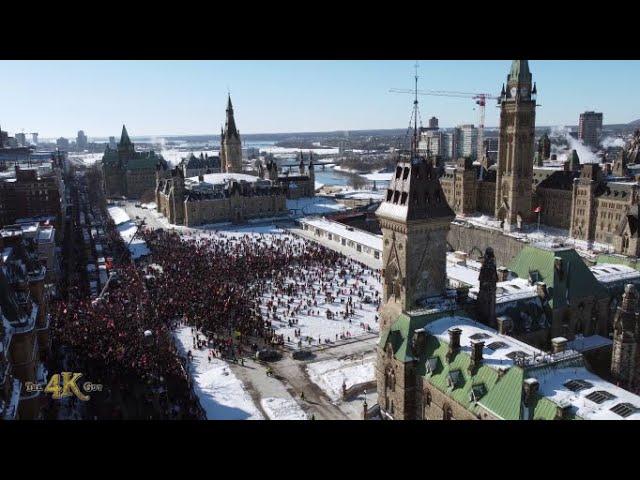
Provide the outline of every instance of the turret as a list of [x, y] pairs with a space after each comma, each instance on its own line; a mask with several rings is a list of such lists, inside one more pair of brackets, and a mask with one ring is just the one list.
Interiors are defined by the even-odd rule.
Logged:
[[638, 342], [638, 334], [637, 327], [638, 317], [637, 313], [638, 303], [638, 294], [634, 284], [627, 284], [623, 295], [621, 304], [617, 310], [614, 319], [614, 331], [611, 370], [612, 377], [616, 379], [623, 388], [635, 388], [636, 378], [638, 374], [638, 360], [637, 356]]
[[494, 252], [492, 247], [488, 247], [485, 252], [479, 274], [479, 290], [477, 298], [477, 313], [479, 321], [487, 325], [494, 327], [496, 326], [496, 296], [498, 277]]

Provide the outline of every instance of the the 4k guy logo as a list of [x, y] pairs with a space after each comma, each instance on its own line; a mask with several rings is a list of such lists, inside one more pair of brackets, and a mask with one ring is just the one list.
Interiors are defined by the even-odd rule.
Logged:
[[37, 384], [30, 382], [25, 383], [25, 389], [27, 392], [42, 391], [52, 394], [52, 398], [57, 400], [75, 395], [79, 399], [83, 401], [88, 401], [91, 397], [85, 393], [97, 391], [102, 391], [102, 385], [86, 381], [82, 385], [82, 390], [79, 388], [78, 383], [83, 374], [72, 372], [63, 372], [60, 374], [53, 374], [45, 388], [42, 384]]

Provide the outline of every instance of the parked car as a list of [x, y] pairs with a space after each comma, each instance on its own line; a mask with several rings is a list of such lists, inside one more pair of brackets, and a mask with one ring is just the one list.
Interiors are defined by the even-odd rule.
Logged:
[[263, 350], [259, 350], [256, 354], [256, 358], [257, 360], [266, 361], [276, 361], [280, 359], [281, 358], [281, 354], [277, 351], [272, 349], [261, 349]]

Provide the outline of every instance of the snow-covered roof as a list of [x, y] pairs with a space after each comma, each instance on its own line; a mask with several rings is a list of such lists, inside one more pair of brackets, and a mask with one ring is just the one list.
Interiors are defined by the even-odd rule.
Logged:
[[447, 255], [447, 277], [452, 280], [464, 283], [475, 288], [479, 286], [479, 280], [478, 280], [481, 264], [476, 261], [468, 259], [465, 261], [461, 260], [455, 253], [449, 252]]
[[637, 270], [629, 266], [621, 264], [600, 264], [590, 267], [590, 269], [600, 283], [610, 283], [625, 280], [640, 280], [640, 271]]
[[331, 233], [382, 252], [383, 245], [382, 236], [373, 234], [368, 232], [350, 227], [340, 223], [319, 218], [304, 218], [299, 221], [310, 226], [310, 227], [316, 228]]
[[116, 225], [119, 225], [126, 222], [130, 220], [129, 216], [123, 208], [115, 206], [111, 206], [113, 207], [108, 207], [108, 212], [111, 217]]
[[[582, 355], [569, 347], [571, 341], [564, 352], [549, 354], [508, 336], [499, 334], [494, 329], [465, 317], [455, 316], [447, 316], [426, 324], [425, 329], [440, 340], [449, 343], [449, 330], [456, 327], [461, 330], [460, 341], [461, 351], [471, 355], [471, 342], [477, 340], [484, 341], [483, 364], [499, 369], [507, 369], [516, 362], [508, 355], [518, 351], [526, 355], [524, 364], [519, 365], [526, 369], [526, 377], [536, 379], [539, 384], [539, 393], [559, 405], [570, 405], [578, 416], [585, 419], [604, 420], [618, 420], [623, 419], [640, 420], [640, 397], [605, 380], [587, 370]], [[575, 343], [583, 342], [594, 345], [603, 344], [608, 340], [598, 336], [574, 340]]]
[[394, 204], [386, 202], [382, 202], [378, 209], [377, 208], [376, 214], [395, 219], [402, 220], [406, 220], [407, 213], [408, 209], [407, 205]]
[[[527, 360], [533, 361], [535, 356], [537, 362], [542, 362], [546, 353], [512, 337], [500, 334], [494, 329], [465, 317], [455, 316], [447, 316], [426, 324], [425, 329], [440, 340], [449, 343], [449, 330], [453, 328], [461, 329], [460, 343], [462, 352], [471, 354], [471, 340], [481, 340], [485, 342], [485, 347], [483, 353], [483, 363], [497, 369], [506, 369], [514, 365], [514, 359], [507, 355], [517, 352], [522, 352], [527, 356]], [[488, 347], [495, 342], [500, 342], [500, 348], [495, 344], [496, 351]]]
[[583, 352], [595, 349], [609, 346], [613, 343], [611, 339], [597, 335], [586, 336], [579, 334], [571, 341], [567, 342], [567, 348], [577, 351], [582, 353]]
[[[230, 181], [234, 180], [238, 182], [244, 181], [250, 183], [255, 183], [262, 180], [257, 176], [239, 173], [213, 173], [211, 174], [207, 174], [203, 176], [203, 183], [207, 183], [213, 185], [219, 185], [224, 184]], [[194, 183], [201, 183], [198, 176], [194, 176], [186, 179], [187, 180]]]
[[[584, 419], [595, 420], [640, 420], [640, 397], [610, 383], [590, 372], [583, 366], [548, 369], [541, 369], [535, 372], [535, 377], [539, 383], [539, 392], [558, 404], [569, 404], [576, 409], [576, 414]], [[624, 417], [611, 410], [613, 408], [624, 409], [619, 405], [627, 403], [631, 407], [632, 413]], [[573, 380], [583, 381], [582, 388], [577, 391], [572, 390], [566, 385]], [[606, 392], [600, 394], [594, 392]], [[568, 384], [574, 388], [573, 384]]]

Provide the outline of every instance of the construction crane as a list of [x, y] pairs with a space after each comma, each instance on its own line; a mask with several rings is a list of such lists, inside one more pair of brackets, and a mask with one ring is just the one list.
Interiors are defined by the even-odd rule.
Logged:
[[[471, 98], [479, 107], [480, 118], [478, 126], [478, 156], [480, 156], [483, 150], [484, 138], [485, 109], [487, 100], [498, 100], [500, 97], [486, 93], [475, 93], [452, 91], [422, 90], [417, 90], [417, 94], [432, 96], [441, 96], [463, 98]], [[395, 89], [390, 89], [390, 93], [404, 93], [415, 94], [416, 90], [404, 89]]]

